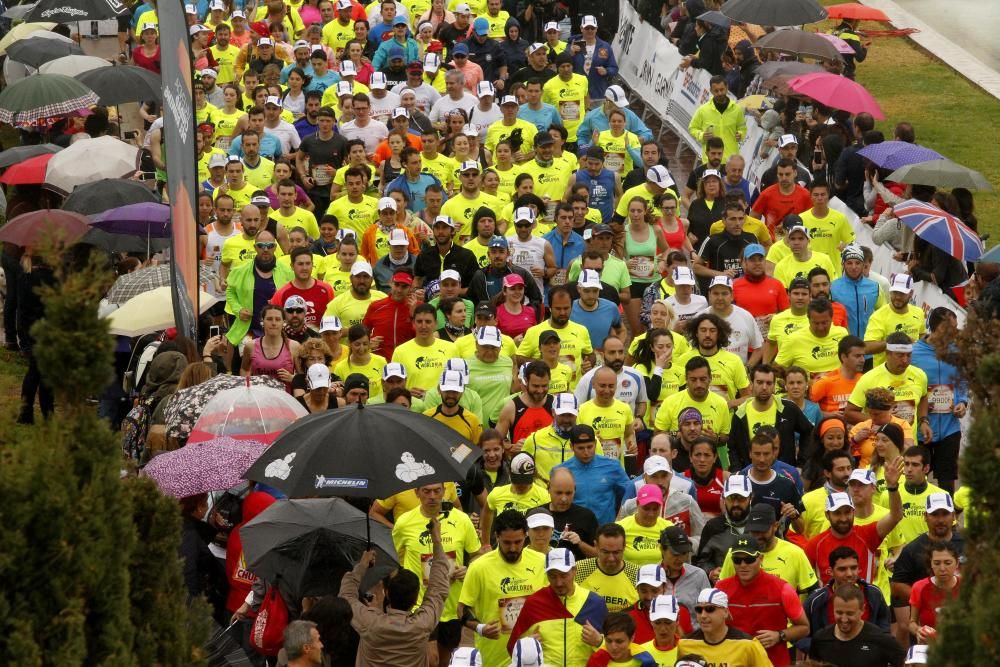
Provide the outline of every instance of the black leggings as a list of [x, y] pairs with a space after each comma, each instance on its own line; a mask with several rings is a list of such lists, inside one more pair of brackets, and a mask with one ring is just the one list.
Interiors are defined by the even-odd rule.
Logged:
[[54, 396], [52, 391], [43, 380], [34, 355], [27, 354], [29, 365], [22, 383], [22, 417], [28, 420], [33, 419], [35, 398], [37, 393], [43, 417], [48, 418], [54, 410]]

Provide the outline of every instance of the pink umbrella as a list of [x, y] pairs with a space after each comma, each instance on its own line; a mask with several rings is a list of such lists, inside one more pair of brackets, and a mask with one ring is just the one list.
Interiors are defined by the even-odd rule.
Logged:
[[788, 85], [791, 90], [835, 109], [847, 111], [853, 114], [865, 112], [870, 113], [875, 119], [884, 120], [885, 116], [879, 105], [868, 91], [858, 83], [840, 75], [823, 72], [800, 75], [789, 80]]
[[849, 54], [854, 55], [855, 53], [854, 49], [844, 40], [834, 35], [826, 33], [818, 32], [817, 35], [827, 41], [834, 45], [838, 52], [842, 54]]
[[258, 385], [248, 385], [222, 391], [217, 394], [207, 403], [193, 429], [187, 442], [194, 443], [224, 436], [240, 439], [251, 439], [270, 443], [291, 423], [309, 413], [298, 401], [285, 391]]
[[253, 440], [239, 440], [227, 437], [222, 437], [184, 446], [179, 449], [156, 456], [142, 469], [142, 474], [155, 480], [163, 493], [177, 498], [181, 498], [211, 491], [230, 489], [243, 481], [242, 476], [267, 448], [269, 444]]

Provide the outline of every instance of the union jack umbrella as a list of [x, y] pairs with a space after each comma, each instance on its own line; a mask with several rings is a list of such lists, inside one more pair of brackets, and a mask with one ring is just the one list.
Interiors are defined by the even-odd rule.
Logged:
[[909, 199], [893, 207], [893, 212], [900, 221], [912, 229], [916, 235], [933, 245], [949, 253], [957, 259], [968, 261], [977, 261], [984, 252], [984, 243], [977, 233], [956, 217], [933, 205], [913, 199]]

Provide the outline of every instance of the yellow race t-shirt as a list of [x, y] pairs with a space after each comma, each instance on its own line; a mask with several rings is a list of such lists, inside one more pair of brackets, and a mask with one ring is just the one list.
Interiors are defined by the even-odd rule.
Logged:
[[544, 84], [542, 101], [551, 104], [556, 108], [568, 133], [568, 142], [577, 142], [577, 129], [582, 123], [584, 115], [587, 110], [587, 104], [589, 85], [587, 78], [580, 74], [572, 74], [569, 81], [565, 81], [559, 76], [555, 76]]
[[[772, 549], [764, 553], [761, 568], [764, 572], [779, 577], [801, 593], [813, 587], [817, 582], [817, 576], [803, 549], [791, 543], [779, 538]], [[723, 579], [734, 575], [735, 571], [730, 552], [726, 554], [719, 577]]]
[[415, 338], [395, 348], [391, 361], [403, 364], [407, 372], [407, 388], [431, 389], [438, 386], [441, 373], [447, 360], [456, 356], [454, 343], [436, 338], [430, 345], [422, 346]]
[[373, 197], [363, 194], [360, 202], [353, 202], [346, 196], [333, 200], [325, 213], [336, 216], [341, 229], [351, 229], [356, 233], [356, 237], [360, 240], [367, 228], [378, 219], [378, 201]]
[[325, 316], [335, 315], [340, 319], [345, 329], [361, 323], [371, 303], [387, 297], [386, 293], [376, 290], [370, 290], [367, 299], [360, 299], [355, 296], [352, 291], [348, 290], [334, 298], [329, 304], [326, 311]]
[[662, 559], [659, 539], [663, 530], [675, 524], [669, 520], [658, 516], [653, 527], [642, 526], [638, 523], [635, 515], [630, 515], [617, 522], [625, 531], [626, 537], [624, 555], [625, 560], [638, 566], [650, 564], [659, 564]]
[[597, 145], [605, 151], [605, 168], [622, 177], [633, 169], [633, 160], [628, 149], [639, 150], [641, 146], [641, 141], [638, 136], [631, 132], [626, 131], [620, 136], [614, 136], [611, 130], [606, 130], [599, 133]]
[[677, 432], [679, 428], [678, 421], [679, 415], [685, 410], [692, 407], [698, 410], [702, 415], [704, 426], [709, 427], [716, 435], [724, 435], [729, 433], [731, 428], [731, 414], [726, 399], [716, 393], [709, 391], [704, 401], [697, 401], [685, 390], [666, 398], [658, 410], [654, 425], [656, 431]]
[[694, 356], [701, 356], [709, 362], [711, 375], [711, 390], [729, 400], [735, 399], [739, 392], [745, 388], [749, 387], [749, 380], [743, 360], [737, 355], [722, 348], [710, 356], [703, 355], [693, 348], [675, 363], [682, 367]]
[[452, 197], [442, 206], [441, 213], [451, 217], [455, 223], [462, 222], [458, 233], [458, 237], [473, 237], [472, 222], [473, 217], [480, 207], [487, 206], [496, 212], [502, 204], [499, 199], [483, 191], [479, 191], [476, 197], [470, 199], [462, 192]]
[[767, 338], [775, 343], [780, 351], [785, 341], [790, 336], [798, 331], [808, 327], [808, 318], [807, 314], [795, 315], [791, 309], [786, 309], [774, 315], [770, 322]]
[[[520, 129], [523, 142], [521, 150], [527, 152], [534, 144], [534, 139], [538, 131], [535, 125], [520, 118], [516, 118], [513, 125], [505, 125], [503, 119], [495, 121], [488, 126], [484, 145], [487, 150], [493, 153], [498, 143], [509, 138], [515, 130]], [[512, 184], [516, 174], [517, 166], [508, 172], [515, 175], [510, 179]], [[501, 177], [501, 187], [503, 180]]]
[[810, 248], [815, 252], [820, 252], [827, 256], [835, 267], [839, 267], [841, 263], [841, 254], [840, 246], [852, 243], [856, 237], [853, 229], [844, 214], [833, 209], [829, 209], [826, 216], [820, 218], [813, 214], [812, 208], [799, 214], [804, 224], [810, 231]]
[[524, 513], [533, 508], [548, 504], [551, 499], [547, 489], [536, 483], [531, 485], [528, 491], [523, 494], [516, 494], [511, 483], [494, 487], [487, 496], [487, 505], [495, 516], [504, 511], [511, 509]]
[[[870, 317], [864, 335], [864, 341], [885, 341], [889, 334], [897, 331], [901, 331], [907, 334], [914, 343], [925, 333], [925, 315], [923, 309], [913, 304], [908, 305], [905, 313], [901, 314], [896, 312], [890, 302], [874, 311]], [[885, 362], [885, 352], [874, 355], [873, 363], [876, 366]]]
[[631, 407], [620, 400], [614, 399], [612, 405], [605, 407], [598, 406], [592, 399], [580, 405], [577, 424], [584, 424], [592, 427], [604, 451], [604, 456], [619, 461], [623, 466], [627, 443], [625, 439], [626, 432], [634, 420]]
[[789, 253], [787, 257], [776, 263], [773, 277], [780, 281], [787, 289], [794, 278], [807, 278], [809, 272], [816, 267], [821, 267], [827, 271], [831, 280], [835, 279], [840, 276], [840, 271], [834, 265], [826, 254], [813, 251], [809, 259], [805, 261], [797, 260], [793, 254]]
[[319, 230], [315, 215], [311, 212], [301, 207], [295, 207], [293, 211], [287, 216], [282, 213], [280, 209], [271, 209], [269, 217], [275, 220], [289, 231], [296, 227], [302, 227], [310, 238], [314, 240], [319, 238]]
[[532, 326], [526, 331], [517, 351], [517, 355], [533, 359], [541, 359], [541, 354], [538, 347], [538, 340], [541, 333], [550, 330], [555, 331], [561, 340], [559, 362], [568, 365], [578, 380], [581, 371], [582, 357], [592, 354], [593, 350], [588, 329], [582, 325], [569, 320], [564, 328], [557, 328], [547, 319], [546, 321]]
[[435, 176], [446, 190], [451, 190], [455, 185], [455, 170], [459, 167], [454, 159], [443, 154], [439, 153], [432, 159], [421, 153], [421, 157], [422, 163], [421, 172]]
[[[533, 193], [544, 200], [548, 196], [548, 206], [553, 207], [563, 199], [567, 188], [573, 175], [573, 171], [565, 161], [553, 160], [553, 164], [547, 167], [541, 166], [535, 158], [517, 167], [520, 173], [527, 173], [532, 177], [534, 185]], [[545, 218], [549, 217], [546, 212]]]
[[785, 338], [775, 359], [776, 364], [787, 367], [793, 365], [799, 366], [814, 375], [835, 369], [840, 366], [838, 351], [839, 342], [850, 333], [845, 328], [835, 325], [830, 328], [829, 334], [823, 338], [816, 337], [808, 326], [803, 327]]
[[891, 413], [900, 419], [911, 423], [914, 429], [917, 430], [917, 408], [922, 398], [927, 395], [928, 381], [926, 373], [918, 367], [910, 365], [899, 375], [891, 374], [884, 363], [861, 375], [849, 398], [849, 402], [863, 409], [867, 406], [865, 393], [869, 388], [884, 387], [891, 389], [895, 396], [895, 404]]
[[381, 377], [382, 371], [387, 362], [383, 356], [371, 353], [368, 363], [363, 365], [352, 363], [348, 354], [334, 368], [333, 373], [343, 380], [353, 373], [363, 374], [369, 381], [369, 398], [377, 397], [382, 395]]

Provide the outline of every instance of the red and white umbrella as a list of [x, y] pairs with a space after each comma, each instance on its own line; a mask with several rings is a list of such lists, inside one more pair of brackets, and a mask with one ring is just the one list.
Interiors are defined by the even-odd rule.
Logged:
[[221, 391], [207, 403], [194, 427], [187, 442], [192, 443], [223, 436], [254, 439], [270, 443], [291, 423], [309, 413], [298, 401], [285, 391], [257, 385], [249, 385]]

